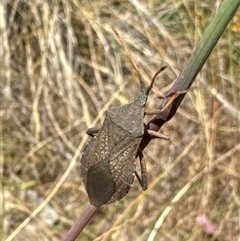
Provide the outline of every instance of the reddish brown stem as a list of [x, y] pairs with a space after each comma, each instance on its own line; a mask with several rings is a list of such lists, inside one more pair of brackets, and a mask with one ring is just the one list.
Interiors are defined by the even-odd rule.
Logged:
[[76, 240], [76, 239], [86, 225], [90, 220], [94, 214], [98, 209], [99, 208], [92, 205], [90, 203], [85, 210], [80, 215], [76, 221], [66, 235], [63, 240], [64, 241], [72, 241]]

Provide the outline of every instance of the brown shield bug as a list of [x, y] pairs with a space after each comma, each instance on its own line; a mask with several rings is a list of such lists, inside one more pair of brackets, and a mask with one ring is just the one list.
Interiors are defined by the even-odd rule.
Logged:
[[[117, 30], [113, 30], [118, 37], [128, 54], [133, 63], [136, 70], [137, 70], [141, 88], [140, 94], [136, 97], [134, 101], [128, 104], [118, 107], [111, 108], [106, 111], [106, 116], [101, 128], [97, 130], [93, 128], [88, 129], [87, 132], [93, 138], [88, 142], [83, 151], [81, 162], [81, 175], [91, 204], [97, 207], [105, 204], [109, 204], [124, 197], [128, 192], [134, 179], [134, 175], [136, 174], [144, 190], [147, 189], [147, 176], [145, 163], [142, 158], [142, 154], [139, 148], [141, 137], [146, 133], [158, 138], [168, 139], [167, 137], [156, 132], [145, 129], [144, 125], [145, 107], [148, 97], [149, 92], [151, 89], [158, 74], [166, 68], [166, 66], [162, 67], [153, 77], [149, 86], [146, 86], [140, 73], [128, 49], [116, 31]], [[136, 157], [140, 156], [141, 174], [141, 181], [136, 172]]]

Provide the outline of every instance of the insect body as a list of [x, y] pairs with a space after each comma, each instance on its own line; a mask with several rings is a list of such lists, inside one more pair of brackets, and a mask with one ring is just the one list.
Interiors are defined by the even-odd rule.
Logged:
[[109, 204], [124, 197], [128, 192], [134, 179], [134, 175], [136, 172], [136, 157], [140, 156], [141, 174], [142, 180], [139, 179], [144, 190], [147, 189], [147, 177], [145, 164], [142, 158], [142, 154], [139, 148], [142, 136], [146, 133], [158, 138], [168, 139], [167, 137], [162, 135], [159, 133], [145, 129], [144, 124], [145, 107], [148, 97], [148, 95], [158, 74], [167, 67], [166, 66], [162, 67], [153, 77], [150, 85], [146, 86], [138, 69], [128, 49], [116, 30], [114, 30], [115, 33], [124, 47], [134, 66], [137, 71], [141, 87], [141, 92], [132, 103], [119, 107], [111, 108], [106, 112], [106, 116], [101, 128], [99, 130], [93, 129], [88, 129], [87, 133], [92, 136], [92, 139], [88, 142], [83, 151], [81, 162], [81, 175], [91, 204], [98, 207], [104, 204]]
[[[150, 86], [146, 87], [139, 72], [139, 78], [141, 85], [141, 92], [132, 103], [120, 107], [110, 108], [106, 113], [106, 117], [101, 127], [98, 131], [90, 129], [88, 131], [89, 134], [97, 133], [89, 142], [84, 149], [81, 162], [81, 173], [84, 184], [90, 200], [91, 204], [95, 206], [99, 206], [111, 203], [124, 197], [128, 192], [134, 179], [134, 174], [136, 170], [136, 157], [139, 151], [139, 145], [144, 132], [148, 132], [144, 128], [144, 122], [143, 122], [146, 104], [149, 92], [156, 77], [165, 67], [162, 67], [155, 75]], [[156, 133], [156, 137], [160, 137], [160, 133]]]

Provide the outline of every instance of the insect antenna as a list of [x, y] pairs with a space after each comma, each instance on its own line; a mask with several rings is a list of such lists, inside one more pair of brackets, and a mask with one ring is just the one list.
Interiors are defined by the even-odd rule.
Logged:
[[128, 56], [132, 62], [134, 67], [137, 72], [139, 78], [141, 89], [141, 91], [145, 91], [146, 87], [145, 88], [145, 83], [139, 70], [135, 62], [129, 49], [122, 38], [121, 37], [115, 28], [112, 28], [115, 34], [119, 40], [121, 44], [124, 48]]
[[161, 67], [154, 75], [149, 86], [146, 91], [146, 94], [150, 93], [149, 92], [152, 88], [155, 81], [157, 77], [161, 72], [167, 68], [167, 66], [165, 65]]

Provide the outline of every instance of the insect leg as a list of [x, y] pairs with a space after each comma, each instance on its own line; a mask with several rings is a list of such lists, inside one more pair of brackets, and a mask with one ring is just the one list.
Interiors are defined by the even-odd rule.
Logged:
[[[165, 106], [161, 109], [160, 108], [159, 112], [163, 112], [165, 110], [172, 104], [175, 99], [181, 95], [187, 94], [186, 93], [190, 90], [188, 89], [186, 90], [178, 91], [172, 94], [172, 95]], [[167, 95], [166, 98], [168, 97]]]
[[[177, 91], [177, 92], [172, 94], [172, 95], [166, 104], [162, 109], [159, 109], [151, 111], [145, 111], [145, 113], [143, 114], [148, 115], [152, 115], [160, 113], [167, 109], [173, 102], [175, 99], [181, 95], [185, 94], [190, 90], [183, 90], [181, 91]], [[163, 97], [159, 97], [160, 99]]]
[[169, 137], [165, 135], [158, 132], [151, 130], [147, 129], [144, 131], [148, 132], [146, 133], [155, 138], [156, 138], [168, 140], [171, 139]]
[[93, 136], [99, 132], [99, 129], [95, 127], [91, 127], [93, 128], [88, 128], [86, 132], [88, 135]]
[[147, 173], [146, 165], [145, 161], [143, 157], [142, 151], [139, 150], [138, 153], [139, 158], [140, 162], [141, 174], [141, 178], [135, 170], [135, 174], [143, 190], [146, 190], [148, 188], [148, 184]]

